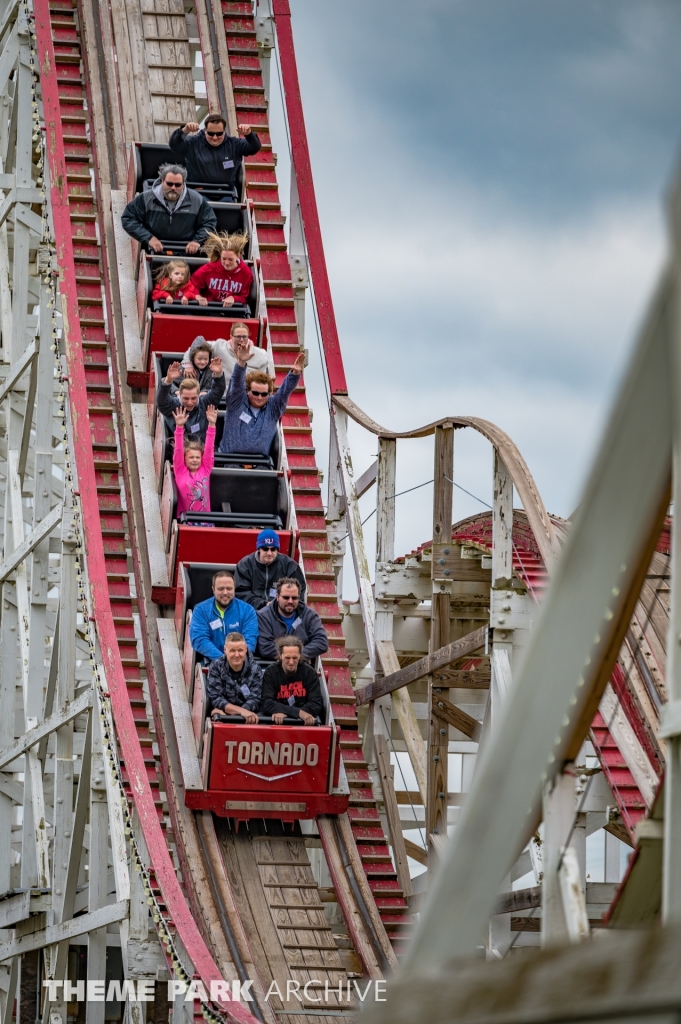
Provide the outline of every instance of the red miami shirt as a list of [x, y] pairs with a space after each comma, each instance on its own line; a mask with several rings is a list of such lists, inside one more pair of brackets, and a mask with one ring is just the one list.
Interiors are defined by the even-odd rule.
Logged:
[[222, 301], [231, 295], [236, 302], [247, 302], [253, 276], [252, 272], [246, 263], [240, 259], [234, 271], [229, 272], [225, 270], [219, 260], [204, 264], [195, 271], [185, 289], [185, 294], [190, 298], [196, 298], [200, 295], [211, 301]]

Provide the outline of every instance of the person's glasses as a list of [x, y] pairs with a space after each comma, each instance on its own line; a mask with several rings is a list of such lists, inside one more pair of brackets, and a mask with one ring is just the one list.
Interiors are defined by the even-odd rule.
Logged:
[[221, 137], [225, 134], [224, 129], [223, 131], [217, 132], [212, 132], [206, 131], [205, 135], [206, 134], [208, 137], [215, 138], [219, 138]]
[[249, 334], [242, 334], [233, 336], [234, 340], [238, 343], [246, 343], [249, 339]]
[[250, 393], [256, 397], [266, 397], [270, 394], [269, 393], [268, 391], [255, 391], [251, 388]]

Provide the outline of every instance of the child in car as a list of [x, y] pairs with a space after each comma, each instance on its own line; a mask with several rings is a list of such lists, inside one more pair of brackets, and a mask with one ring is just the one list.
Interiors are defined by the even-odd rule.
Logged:
[[213, 355], [212, 344], [207, 341], [200, 335], [194, 341], [189, 351], [189, 359], [187, 364], [183, 364], [181, 377], [172, 384], [171, 391], [174, 395], [177, 391], [181, 380], [190, 377], [199, 381], [200, 396], [207, 393], [212, 385], [212, 373], [210, 369], [210, 362]]
[[163, 301], [168, 304], [172, 304], [176, 300], [186, 306], [190, 297], [194, 297], [186, 288], [190, 280], [190, 269], [185, 260], [177, 259], [164, 264], [155, 274], [155, 286], [152, 292], [152, 301]]
[[216, 407], [210, 404], [205, 411], [208, 422], [205, 445], [199, 440], [184, 441], [184, 427], [188, 418], [187, 411], [181, 406], [173, 411], [176, 426], [173, 459], [173, 466], [177, 490], [177, 516], [184, 512], [210, 512], [210, 474], [214, 464], [214, 455], [217, 413]]

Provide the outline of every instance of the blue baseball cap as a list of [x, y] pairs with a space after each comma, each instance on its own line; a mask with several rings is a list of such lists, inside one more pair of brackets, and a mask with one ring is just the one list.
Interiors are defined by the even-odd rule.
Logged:
[[265, 529], [260, 532], [257, 538], [256, 549], [267, 548], [273, 548], [280, 549], [280, 544], [279, 537], [275, 531], [270, 529]]

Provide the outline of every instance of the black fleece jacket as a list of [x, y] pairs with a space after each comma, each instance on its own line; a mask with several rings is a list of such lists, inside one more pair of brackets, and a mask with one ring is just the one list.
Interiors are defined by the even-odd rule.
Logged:
[[287, 577], [296, 579], [301, 585], [301, 601], [304, 602], [306, 585], [302, 571], [298, 563], [280, 552], [274, 561], [267, 565], [260, 562], [256, 551], [240, 559], [236, 567], [235, 579], [236, 597], [250, 604], [257, 610], [262, 608], [275, 597], [270, 592], [279, 579]]
[[243, 138], [226, 135], [220, 146], [213, 146], [206, 140], [203, 128], [196, 135], [184, 135], [180, 127], [172, 133], [168, 145], [181, 159], [187, 169], [189, 181], [197, 183], [234, 185], [236, 178], [237, 170], [242, 157], [256, 154], [261, 148], [261, 143], [254, 131]]

